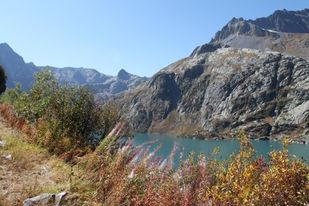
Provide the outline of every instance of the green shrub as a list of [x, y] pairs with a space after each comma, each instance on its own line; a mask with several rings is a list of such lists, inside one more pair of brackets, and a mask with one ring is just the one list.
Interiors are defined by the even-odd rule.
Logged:
[[60, 85], [49, 70], [43, 70], [35, 74], [35, 80], [33, 85], [29, 92], [21, 92], [20, 86], [9, 90], [1, 97], [1, 102], [7, 104], [12, 105], [17, 116], [22, 119], [26, 120], [27, 123], [35, 126], [37, 131], [32, 138], [32, 142], [36, 143], [48, 148], [50, 152], [61, 153], [71, 150], [77, 147], [82, 148], [93, 144], [93, 140], [99, 140], [109, 132], [116, 122], [118, 117], [116, 108], [111, 104], [107, 104], [102, 106], [96, 104], [92, 93], [84, 87], [69, 85]]
[[49, 123], [49, 127], [52, 131], [50, 133], [54, 135], [53, 139], [57, 139], [61, 136], [70, 137], [70, 140], [76, 145], [74, 146], [82, 147], [86, 145], [92, 141], [96, 139], [100, 139], [105, 136], [106, 133], [110, 126], [105, 124], [110, 120], [105, 120], [103, 115], [104, 111], [101, 106], [96, 105], [94, 101], [93, 95], [87, 90], [85, 88], [68, 86], [64, 86], [56, 92], [55, 97], [50, 103], [50, 105], [46, 111], [46, 116], [44, 116], [44, 120]]
[[20, 98], [22, 93], [20, 84], [17, 84], [15, 88], [11, 89], [7, 89], [1, 96], [0, 101], [2, 104], [7, 104], [11, 105], [16, 104], [19, 99]]

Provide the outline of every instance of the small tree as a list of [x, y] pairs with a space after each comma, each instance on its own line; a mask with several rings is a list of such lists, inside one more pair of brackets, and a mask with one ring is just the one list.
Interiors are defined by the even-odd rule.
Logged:
[[53, 95], [59, 87], [56, 80], [49, 70], [44, 70], [35, 74], [35, 81], [33, 85], [29, 92], [21, 92], [21, 85], [18, 83], [14, 89], [8, 89], [2, 96], [0, 101], [3, 103], [8, 104], [13, 106], [16, 113], [19, 117], [24, 119], [31, 123], [35, 122], [45, 114], [45, 110], [48, 106], [50, 104], [50, 100], [53, 99]]
[[43, 118], [47, 121], [53, 120], [58, 122], [57, 126], [54, 127], [55, 131], [54, 132], [55, 134], [64, 135], [69, 137], [78, 144], [84, 145], [86, 143], [91, 139], [93, 134], [96, 133], [99, 128], [100, 124], [100, 113], [98, 110], [98, 106], [95, 104], [93, 95], [86, 88], [74, 86], [64, 86], [56, 90], [50, 103]]

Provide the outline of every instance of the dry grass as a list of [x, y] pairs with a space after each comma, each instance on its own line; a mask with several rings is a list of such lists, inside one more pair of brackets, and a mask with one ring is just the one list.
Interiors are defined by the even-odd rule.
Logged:
[[275, 121], [272, 117], [268, 116], [270, 117], [265, 117], [263, 120], [263, 122], [267, 123], [271, 125], [273, 125]]
[[[70, 171], [69, 166], [58, 159], [54, 157], [50, 157], [46, 150], [34, 145], [29, 144], [21, 140], [21, 134], [14, 130], [5, 126], [1, 120], [0, 125], [0, 140], [5, 141], [5, 146], [0, 148], [0, 200], [0, 206], [13, 205], [22, 205], [22, 201], [28, 197], [32, 197], [45, 192], [52, 192], [69, 191], [69, 181]], [[10, 154], [12, 158], [5, 158]]]
[[[76, 165], [66, 163], [57, 156], [51, 156], [47, 149], [41, 147], [34, 143], [33, 139], [37, 129], [33, 126], [30, 126], [20, 119], [15, 117], [10, 106], [6, 105], [0, 105], [0, 140], [5, 141], [5, 146], [0, 148], [0, 200], [1, 198], [0, 206], [14, 205], [21, 205], [24, 199], [38, 195], [42, 193], [56, 193], [64, 191], [70, 192], [64, 205], [79, 205], [83, 202], [88, 202], [88, 205], [95, 205], [90, 199], [93, 197], [94, 189], [90, 181], [80, 178], [83, 173]], [[12, 156], [11, 161], [3, 157], [8, 155]]]
[[309, 35], [307, 34], [296, 34], [290, 35], [284, 35], [279, 43], [276, 43], [271, 46], [271, 49], [282, 53], [287, 53], [294, 56], [299, 56], [305, 59], [308, 59], [309, 57], [308, 52], [308, 48], [304, 47], [305, 42], [309, 39]]

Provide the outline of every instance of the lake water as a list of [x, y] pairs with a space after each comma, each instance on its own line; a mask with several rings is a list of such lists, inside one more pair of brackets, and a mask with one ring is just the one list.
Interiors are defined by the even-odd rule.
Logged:
[[[220, 152], [214, 157], [217, 159], [225, 159], [229, 157], [232, 153], [239, 151], [239, 144], [237, 139], [213, 140], [205, 140], [185, 138], [177, 137], [164, 134], [149, 134], [139, 133], [134, 135], [133, 142], [133, 146], [144, 145], [148, 145], [150, 147], [149, 152], [153, 151], [156, 148], [160, 145], [160, 149], [156, 152], [156, 156], [163, 158], [167, 158], [171, 152], [172, 149], [175, 143], [178, 148], [176, 152], [174, 165], [178, 165], [180, 151], [182, 151], [184, 157], [188, 157], [189, 153], [193, 151], [197, 154], [204, 153], [206, 156], [211, 154], [214, 148], [219, 147]], [[279, 141], [251, 140], [257, 156], [264, 156], [267, 160], [268, 153], [273, 150], [278, 150], [282, 149], [282, 145]], [[297, 158], [302, 159], [309, 165], [309, 145], [292, 143], [294, 144], [288, 145], [288, 149], [289, 153], [293, 158], [294, 154]]]

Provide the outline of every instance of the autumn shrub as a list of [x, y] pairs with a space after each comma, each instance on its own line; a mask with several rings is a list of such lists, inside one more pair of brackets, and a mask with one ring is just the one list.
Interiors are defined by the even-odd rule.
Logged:
[[273, 151], [269, 153], [270, 160], [267, 167], [265, 167], [265, 163], [259, 159], [255, 163], [260, 169], [262, 165], [262, 171], [259, 175], [259, 181], [253, 189], [250, 198], [252, 203], [256, 205], [264, 204], [275, 205], [302, 205], [309, 202], [309, 181], [308, 177], [309, 171], [308, 166], [305, 166], [304, 163], [297, 160], [290, 160], [288, 156], [287, 143], [288, 145], [288, 139], [284, 137], [283, 142], [283, 151]]
[[224, 161], [216, 160], [212, 157], [200, 155], [196, 158], [192, 153], [187, 160], [182, 158], [177, 169], [172, 166], [174, 150], [167, 159], [159, 159], [155, 154], [159, 148], [149, 153], [150, 146], [146, 145], [135, 147], [129, 141], [123, 146], [114, 138], [105, 141], [103, 148], [112, 148], [117, 151], [105, 149], [85, 157], [83, 161], [83, 166], [86, 172], [83, 177], [92, 181], [96, 189], [95, 200], [105, 205], [204, 205], [304, 205], [309, 203], [308, 177], [309, 167], [305, 163], [298, 160], [289, 158], [285, 142], [282, 150], [269, 152], [269, 160], [256, 156], [253, 147], [245, 134], [242, 130], [238, 135], [241, 150]]
[[[123, 147], [119, 147], [118, 152], [114, 155], [110, 155], [110, 151], [106, 150], [104, 154], [98, 155], [91, 155], [82, 161], [87, 162], [85, 169], [87, 172], [83, 178], [88, 178], [96, 182], [96, 201], [100, 202], [104, 205], [186, 205], [198, 205], [204, 203], [200, 197], [207, 186], [211, 181], [211, 174], [206, 165], [206, 160], [204, 156], [201, 156], [195, 161], [192, 155], [189, 159], [184, 161], [179, 168], [175, 170], [172, 165], [173, 157], [175, 154], [175, 148], [171, 154], [165, 161], [154, 156], [155, 152], [158, 148], [154, 152], [148, 153], [149, 145], [143, 149], [139, 147], [135, 148], [131, 147], [129, 142]], [[108, 141], [112, 144], [115, 144], [115, 141]]]
[[241, 148], [240, 152], [233, 156], [223, 171], [215, 174], [216, 176], [214, 184], [207, 189], [204, 198], [216, 205], [303, 205], [309, 201], [309, 193], [306, 189], [306, 184], [308, 184], [308, 180], [306, 180], [306, 176], [309, 172], [308, 165], [297, 160], [290, 160], [288, 156], [288, 152], [286, 148], [286, 142], [283, 143], [283, 151], [273, 151], [269, 153], [270, 160], [267, 162], [261, 157], [255, 159], [253, 148], [243, 130], [238, 136], [240, 142]]
[[[25, 120], [23, 118], [19, 118], [14, 114], [14, 110], [13, 110], [12, 106], [5, 104], [0, 104], [0, 113], [2, 117], [6, 120], [7, 124], [11, 127], [17, 128], [17, 129], [21, 130], [26, 129]], [[26, 132], [30, 133], [29, 128], [27, 128], [27, 131], [25, 130]]]

